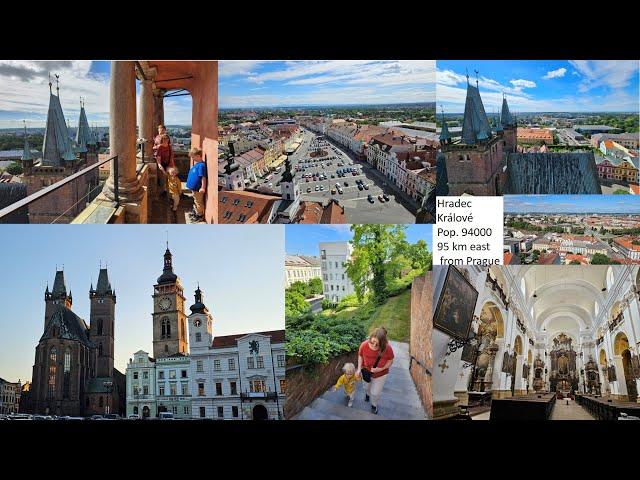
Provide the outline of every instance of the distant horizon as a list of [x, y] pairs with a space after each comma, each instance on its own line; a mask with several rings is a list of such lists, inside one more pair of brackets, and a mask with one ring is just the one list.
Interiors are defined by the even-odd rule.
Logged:
[[315, 108], [322, 107], [326, 108], [337, 107], [371, 107], [394, 106], [423, 105], [428, 106], [433, 105], [434, 110], [435, 108], [436, 101], [426, 101], [424, 102], [404, 102], [382, 103], [356, 103], [334, 104], [302, 104], [280, 105], [248, 106], [238, 106], [220, 107], [218, 111], [233, 110], [252, 110], [283, 109], [310, 108]]
[[551, 214], [580, 214], [635, 215], [640, 214], [640, 196], [634, 195], [560, 195], [504, 195], [504, 214], [534, 214], [538, 215]]

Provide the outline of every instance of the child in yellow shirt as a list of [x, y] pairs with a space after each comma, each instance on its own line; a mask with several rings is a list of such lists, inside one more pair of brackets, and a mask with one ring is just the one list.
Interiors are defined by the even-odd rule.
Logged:
[[358, 379], [355, 374], [356, 369], [353, 363], [346, 363], [343, 367], [343, 374], [339, 378], [332, 390], [336, 391], [342, 386], [348, 400], [348, 407], [352, 407], [356, 389], [356, 383]]
[[168, 174], [167, 181], [167, 185], [170, 197], [173, 203], [172, 208], [174, 212], [176, 211], [180, 200], [181, 188], [181, 182], [178, 176], [178, 169], [175, 167], [170, 167], [167, 172]]

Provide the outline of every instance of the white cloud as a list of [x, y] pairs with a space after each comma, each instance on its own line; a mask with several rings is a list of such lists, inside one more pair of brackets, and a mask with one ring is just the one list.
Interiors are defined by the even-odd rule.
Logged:
[[229, 77], [239, 75], [253, 75], [253, 70], [263, 64], [268, 63], [268, 61], [260, 60], [232, 60], [222, 61], [222, 60], [218, 62], [218, 74], [219, 78]]
[[554, 70], [549, 71], [541, 78], [545, 79], [549, 79], [558, 78], [564, 77], [567, 71], [567, 69], [563, 67]]
[[516, 90], [520, 91], [525, 88], [535, 88], [537, 84], [533, 81], [522, 79], [513, 79], [509, 81], [514, 87]]
[[579, 86], [579, 91], [583, 93], [598, 87], [606, 87], [615, 90], [624, 88], [630, 85], [633, 79], [638, 77], [638, 73], [640, 69], [640, 62], [636, 60], [625, 61], [615, 60], [575, 60], [569, 62], [576, 70], [582, 78], [582, 80]]

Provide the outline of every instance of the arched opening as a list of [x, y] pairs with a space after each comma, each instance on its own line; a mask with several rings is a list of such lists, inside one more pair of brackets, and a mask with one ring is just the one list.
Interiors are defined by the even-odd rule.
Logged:
[[134, 406], [133, 409], [133, 414], [138, 415], [139, 411], [138, 407], [136, 406]]
[[252, 413], [252, 419], [255, 420], [267, 420], [269, 419], [268, 415], [268, 411], [264, 405], [258, 404], [253, 408]]
[[148, 406], [144, 406], [142, 410], [142, 414], [143, 418], [149, 418], [150, 416], [150, 410]]
[[629, 346], [629, 342], [627, 336], [621, 331], [616, 337], [614, 343], [614, 353], [622, 357], [624, 380], [627, 389], [627, 393], [629, 401], [633, 402], [637, 401], [638, 395], [637, 387], [632, 365], [632, 358]]

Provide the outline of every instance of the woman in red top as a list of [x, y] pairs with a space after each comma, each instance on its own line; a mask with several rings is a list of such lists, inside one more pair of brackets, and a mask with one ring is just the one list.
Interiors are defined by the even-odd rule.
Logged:
[[356, 374], [359, 378], [363, 369], [371, 372], [371, 382], [363, 382], [365, 390], [365, 401], [371, 401], [371, 410], [374, 414], [378, 414], [378, 401], [380, 397], [389, 372], [389, 369], [393, 363], [394, 355], [393, 350], [387, 339], [387, 330], [383, 327], [379, 327], [370, 334], [369, 338], [360, 345], [358, 355], [358, 366]]

